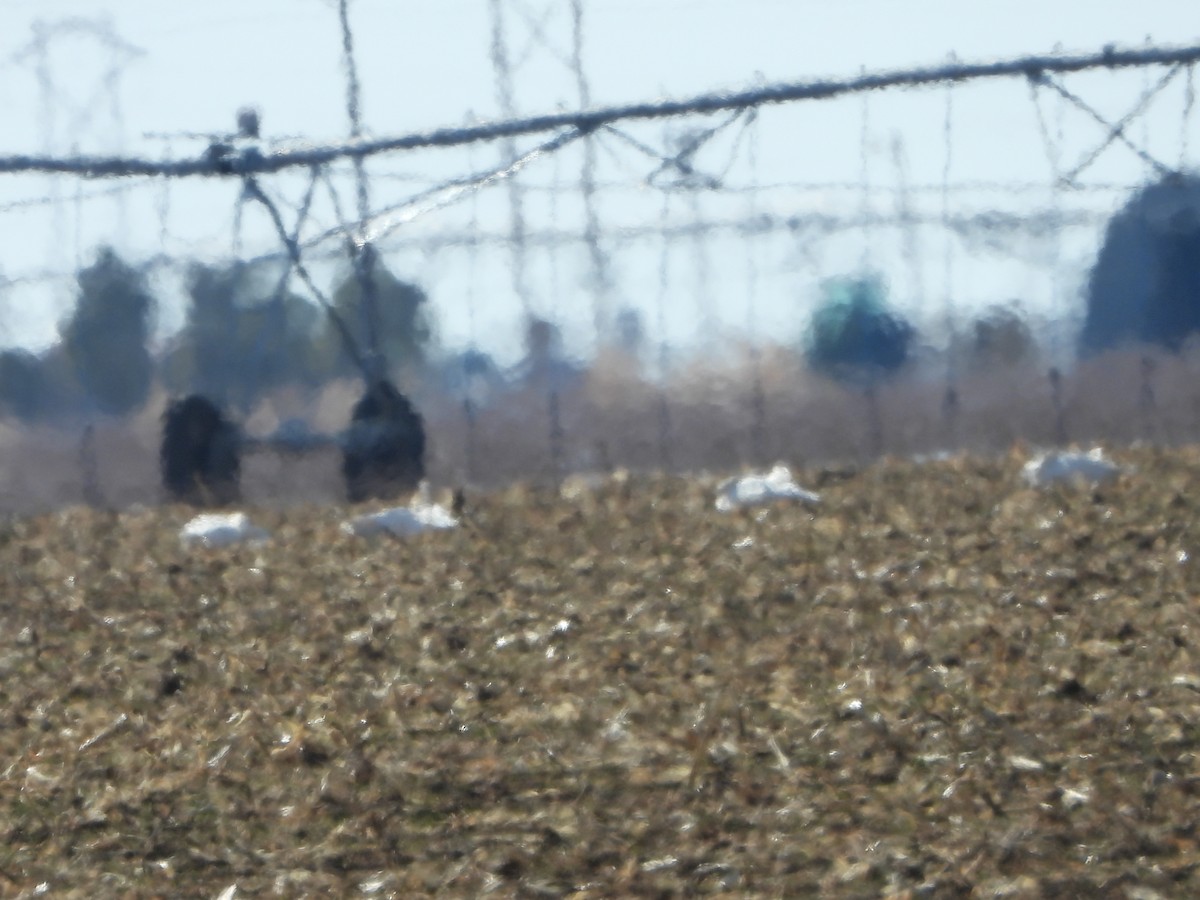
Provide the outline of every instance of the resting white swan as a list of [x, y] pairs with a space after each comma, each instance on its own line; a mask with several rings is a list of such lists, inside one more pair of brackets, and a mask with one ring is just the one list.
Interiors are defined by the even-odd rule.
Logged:
[[386, 533], [399, 537], [406, 537], [430, 530], [456, 528], [459, 522], [448, 509], [431, 501], [428, 483], [422, 482], [418, 496], [409, 506], [389, 508], [375, 513], [358, 516], [343, 523], [341, 527], [344, 533], [365, 537]]
[[819, 495], [801, 488], [793, 479], [790, 469], [785, 465], [777, 465], [767, 474], [754, 474], [727, 479], [718, 486], [715, 508], [722, 512], [749, 505], [756, 505], [786, 499], [815, 504], [820, 502]]
[[1121, 467], [1105, 458], [1103, 451], [1098, 447], [1086, 453], [1066, 451], [1041, 454], [1028, 462], [1023, 468], [1023, 475], [1026, 481], [1035, 486], [1043, 486], [1062, 481], [1079, 480], [1088, 483], [1097, 483], [1113, 479], [1122, 472]]
[[261, 542], [269, 539], [270, 535], [266, 530], [253, 524], [245, 512], [209, 513], [196, 516], [183, 527], [180, 536], [183, 543], [189, 545], [199, 545], [211, 548], [224, 547], [243, 542]]

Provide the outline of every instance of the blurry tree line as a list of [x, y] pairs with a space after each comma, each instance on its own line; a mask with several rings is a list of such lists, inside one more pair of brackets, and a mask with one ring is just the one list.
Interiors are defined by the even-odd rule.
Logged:
[[[28, 422], [96, 413], [121, 417], [142, 408], [157, 380], [173, 395], [201, 392], [232, 412], [247, 414], [265, 393], [286, 385], [317, 389], [334, 379], [358, 374], [334, 323], [322, 309], [290, 289], [287, 268], [270, 262], [193, 263], [186, 272], [187, 307], [184, 327], [157, 351], [150, 349], [157, 304], [144, 273], [105, 247], [92, 264], [78, 272], [76, 306], [60, 329], [60, 341], [39, 355], [23, 349], [0, 350], [0, 413]], [[803, 350], [811, 368], [843, 383], [866, 388], [901, 370], [913, 358], [916, 329], [888, 304], [882, 279], [869, 275], [826, 280]], [[427, 374], [433, 347], [425, 294], [419, 287], [399, 279], [378, 260], [372, 270], [380, 318], [382, 352], [395, 368]], [[526, 322], [524, 359], [508, 375], [514, 384], [548, 387], [570, 384], [582, 371], [565, 355], [558, 327], [543, 318]], [[976, 322], [974, 355], [997, 362], [1018, 362], [1032, 353], [1033, 337], [1016, 313], [1001, 309]], [[442, 387], [482, 400], [480, 389], [498, 384], [502, 377], [489, 356], [473, 349], [452, 360]], [[335, 311], [360, 346], [366, 346], [368, 326], [360, 281], [348, 266], [331, 293]], [[616, 318], [615, 345], [635, 357], [645, 342], [638, 312], [626, 308]]]
[[[270, 262], [192, 263], [185, 276], [188, 301], [184, 327], [155, 353], [152, 343], [157, 303], [144, 274], [109, 248], [101, 248], [94, 262], [78, 273], [74, 310], [59, 328], [60, 341], [39, 354], [15, 347], [0, 351], [0, 413], [28, 422], [97, 413], [121, 417], [144, 406], [157, 380], [173, 395], [200, 391], [228, 409], [247, 413], [264, 393], [286, 384], [317, 389], [335, 378], [358, 374], [330, 317], [316, 305], [289, 289], [286, 269]], [[372, 273], [380, 310], [381, 350], [398, 367], [422, 367], [431, 343], [426, 294], [418, 287], [399, 279], [379, 262]], [[332, 292], [333, 306], [357, 342], [367, 344], [360, 283], [348, 267]]]
[[[287, 384], [316, 389], [334, 379], [358, 374], [335, 323], [322, 309], [290, 290], [287, 268], [273, 262], [192, 263], [185, 278], [189, 300], [184, 326], [163, 349], [150, 349], [156, 303], [144, 273], [106, 247], [77, 276], [77, 303], [60, 329], [60, 341], [39, 355], [20, 349], [0, 350], [0, 414], [28, 422], [70, 415], [125, 415], [143, 406], [157, 380], [172, 394], [202, 392], [230, 411], [246, 414], [265, 393]], [[1200, 177], [1173, 173], [1137, 192], [1110, 221], [1087, 287], [1086, 314], [1077, 349], [1084, 358], [1131, 342], [1176, 352], [1200, 329]], [[913, 364], [918, 354], [918, 330], [888, 301], [886, 285], [879, 275], [859, 273], [825, 281], [799, 350], [812, 370], [871, 396], [878, 384]], [[577, 381], [583, 371], [564, 354], [558, 327], [542, 318], [526, 321], [524, 360], [503, 377], [487, 354], [473, 350], [439, 361], [438, 385], [477, 403], [500, 381], [555, 389]], [[433, 349], [426, 293], [393, 275], [377, 256], [371, 270], [379, 318], [379, 348], [396, 373], [430, 375]], [[1038, 365], [1039, 347], [1016, 302], [984, 311], [960, 330], [949, 352], [966, 370]], [[348, 264], [331, 292], [334, 310], [360, 348], [371, 344], [361, 282]], [[617, 317], [613, 344], [636, 357], [644, 337], [637, 311], [625, 308]]]

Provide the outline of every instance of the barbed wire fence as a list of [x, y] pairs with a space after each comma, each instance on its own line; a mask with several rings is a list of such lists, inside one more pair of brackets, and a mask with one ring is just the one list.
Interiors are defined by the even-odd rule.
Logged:
[[[295, 278], [336, 326], [345, 350], [368, 380], [386, 373], [378, 340], [361, 347], [324, 286], [326, 267], [349, 257], [362, 294], [363, 335], [381, 333], [371, 268], [381, 253], [424, 262], [449, 254], [466, 262], [454, 296], [430, 293], [440, 315], [468, 320], [460, 330], [470, 353], [499, 352], [478, 342], [486, 328], [481, 283], [515, 301], [523, 339], [532, 321], [573, 326], [580, 363], [529, 381], [545, 427], [527, 429], [528, 408], [507, 418], [470, 386], [429, 418], [445, 426], [440, 477], [482, 482], [616, 465], [727, 468], [785, 458], [812, 460], [963, 444], [966, 415], [987, 413], [966, 385], [959, 331], [968, 323], [962, 286], [965, 256], [1017, 257], [1046, 277], [1043, 292], [1059, 302], [1071, 291], [1065, 265], [1078, 263], [1079, 233], [1094, 241], [1118, 201], [1139, 185], [1086, 178], [1114, 147], [1138, 159], [1148, 179], [1185, 171], [1193, 142], [1194, 69], [1200, 46], [1112, 48], [1084, 55], [1034, 55], [984, 63], [959, 62], [822, 80], [772, 84], [678, 99], [594, 107], [585, 67], [586, 5], [491, 0], [491, 52], [499, 119], [378, 138], [364, 129], [350, 3], [337, 0], [346, 78], [347, 138], [324, 143], [260, 135], [257, 119], [239, 118], [237, 132], [165, 135], [161, 158], [73, 152], [0, 156], [0, 179], [41, 174], [53, 189], [0, 204], [0, 216], [22, 216], [43, 208], [74, 216], [76, 268], [82, 256], [82, 222], [95, 204], [153, 196], [160, 248], [139, 261], [146, 271], [173, 271], [189, 265], [188, 242], [174, 239], [172, 222], [192, 184], [234, 183], [228, 249], [238, 259], [281, 264], [278, 294]], [[871, 389], [865, 410], [849, 392], [807, 374], [797, 352], [801, 329], [781, 330], [804, 306], [780, 284], [819, 281], [871, 269], [884, 271], [934, 324], [942, 381], [917, 376], [885, 402]], [[1048, 172], [1043, 181], [954, 179], [965, 153], [958, 97], [979, 84], [1024, 83]], [[763, 126], [769, 111], [843, 103], [859, 100], [857, 178], [780, 179], [764, 175], [778, 133]], [[905, 147], [917, 137], [887, 118], [887, 105], [915, 93], [941, 93], [942, 165], [914, 179]], [[1088, 437], [1068, 434], [1061, 327], [1048, 326], [1050, 376], [1038, 375], [1045, 392], [1045, 429], [1010, 424], [988, 440], [1026, 436], [1061, 441]], [[573, 109], [526, 115], [518, 108], [521, 69], [540, 54], [570, 77]], [[1073, 81], [1097, 73], [1142, 73], [1141, 91], [1122, 115], [1104, 113]], [[1177, 156], [1168, 160], [1147, 129], [1136, 139], [1131, 131], [1170, 89], [1179, 92]], [[72, 20], [63, 29], [94, 34], [115, 52], [103, 89], [113, 95], [125, 67], [140, 54], [106, 27]], [[0, 292], [71, 282], [75, 272], [54, 264], [5, 275]], [[1140, 360], [1137, 379], [1143, 430], [1162, 403], [1161, 368]], [[45, 48], [60, 31], [43, 29], [23, 53], [48, 85]], [[244, 237], [247, 203], [264, 211], [274, 245]], [[716, 377], [717, 345], [744, 350], [736, 378]], [[617, 326], [622, 310], [641, 314], [625, 321], [624, 357], [603, 367], [605, 351], [622, 346]], [[419, 152], [441, 158], [424, 172], [400, 169]], [[942, 392], [931, 414], [914, 397]], [[94, 432], [88, 432], [88, 469], [97, 470]], [[506, 271], [509, 287], [499, 292], [495, 273]], [[538, 181], [552, 159], [556, 177]], [[180, 155], [180, 142], [201, 148]]]

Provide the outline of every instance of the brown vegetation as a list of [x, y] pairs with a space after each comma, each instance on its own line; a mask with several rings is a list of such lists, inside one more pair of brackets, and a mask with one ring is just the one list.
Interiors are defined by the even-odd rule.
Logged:
[[[635, 472], [722, 472], [786, 461], [795, 464], [865, 464], [883, 452], [897, 457], [964, 449], [982, 455], [1001, 454], [1018, 441], [1033, 446], [1102, 441], [1118, 447], [1143, 439], [1164, 446], [1200, 441], [1200, 351], [1191, 346], [1179, 355], [1152, 354], [1136, 350], [1107, 353], [1063, 375], [1058, 405], [1046, 367], [1035, 363], [969, 369], [957, 377], [957, 409], [947, 412], [944, 369], [919, 366], [876, 390], [877, 426], [865, 394], [811, 373], [797, 354], [783, 347], [767, 347], [754, 359], [747, 348], [739, 357], [682, 367], [663, 385], [654, 384], [629, 357], [601, 357], [580, 379], [553, 395], [544, 387], [509, 387], [469, 414], [461, 399], [421, 384], [405, 386], [428, 426], [428, 476], [435, 485], [497, 489], [520, 479], [551, 485], [567, 474], [625, 468]], [[165, 394], [159, 390], [134, 418], [98, 421], [93, 428], [94, 484], [89, 488], [81, 456], [82, 424], [74, 428], [0, 423], [0, 511], [30, 513], [83, 502], [119, 509], [162, 502], [157, 456]], [[253, 505], [283, 506], [341, 501], [346, 495], [336, 449], [328, 447], [299, 456], [255, 450], [244, 455], [241, 483], [243, 499]], [[287, 387], [274, 392], [242, 422], [246, 434], [263, 438], [289, 418], [302, 418], [317, 432], [331, 435], [346, 427], [362, 384], [341, 379], [316, 392]]]

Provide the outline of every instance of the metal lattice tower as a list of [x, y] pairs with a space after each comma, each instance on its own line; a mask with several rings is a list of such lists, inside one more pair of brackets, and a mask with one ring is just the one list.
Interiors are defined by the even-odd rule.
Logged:
[[[51, 22], [37, 21], [33, 24], [31, 39], [11, 58], [12, 64], [30, 69], [38, 86], [39, 129], [41, 149], [46, 153], [63, 152], [78, 154], [82, 148], [119, 150], [124, 143], [125, 129], [120, 88], [122, 78], [131, 64], [144, 55], [144, 51], [118, 36], [110, 19], [74, 17]], [[70, 41], [82, 41], [98, 52], [99, 68], [91, 83], [81, 91], [78, 82], [63, 71], [55, 50]], [[61, 253], [64, 245], [59, 236], [68, 233], [61, 180], [51, 178], [46, 187], [55, 207], [54, 238], [49, 249], [52, 256]], [[75, 195], [74, 250], [76, 268], [80, 264], [81, 240], [82, 194], [77, 190]], [[117, 195], [119, 225], [117, 232], [123, 232], [126, 213], [122, 195]], [[77, 66], [70, 66], [70, 72], [78, 72]]]
[[[563, 108], [588, 109], [593, 101], [584, 65], [585, 15], [584, 0], [573, 0], [568, 4], [546, 0], [491, 0], [492, 41], [491, 52], [499, 111], [505, 119], [522, 113], [520, 106], [525, 86], [533, 84], [539, 71], [549, 66], [562, 72], [567, 93], [554, 99]], [[602, 229], [597, 209], [596, 148], [590, 136], [583, 141], [579, 188], [583, 213], [582, 240], [588, 255], [595, 332], [599, 340], [606, 340], [611, 331], [612, 319], [610, 297], [612, 287], [611, 268], [602, 240]], [[528, 241], [525, 194], [518, 178], [508, 182], [513, 263], [513, 287], [527, 315], [534, 309], [527, 274], [526, 252]], [[520, 154], [515, 139], [502, 141], [504, 157], [510, 161]], [[547, 106], [545, 98], [531, 102], [535, 108]]]
[[[108, 125], [111, 144], [119, 145], [123, 139], [124, 126], [119, 87], [122, 76], [133, 62], [144, 55], [143, 51], [118, 36], [111, 21], [106, 18], [87, 19], [75, 17], [52, 22], [34, 22], [31, 40], [12, 57], [13, 63], [30, 67], [39, 86], [39, 107], [41, 111], [41, 144], [47, 152], [60, 149], [57, 128], [61, 124], [72, 146], [78, 147], [88, 138], [95, 137], [100, 125]], [[99, 76], [84, 97], [73, 97], [69, 90], [69, 83], [57, 69], [53, 50], [64, 41], [83, 39], [100, 51], [103, 57]]]

